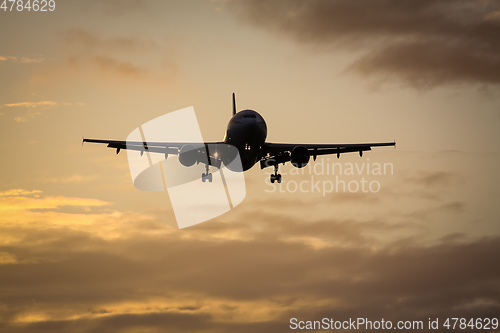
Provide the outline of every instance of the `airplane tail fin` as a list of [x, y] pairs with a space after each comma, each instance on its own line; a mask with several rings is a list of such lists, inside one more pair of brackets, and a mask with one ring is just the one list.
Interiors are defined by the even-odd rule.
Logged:
[[233, 101], [233, 117], [236, 113], [236, 107], [235, 96], [234, 91], [232, 95]]

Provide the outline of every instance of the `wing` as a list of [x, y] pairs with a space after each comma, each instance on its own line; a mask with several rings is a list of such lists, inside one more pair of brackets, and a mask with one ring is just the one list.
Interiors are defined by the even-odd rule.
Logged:
[[208, 160], [210, 165], [220, 165], [220, 160], [210, 152], [217, 152], [216, 146], [224, 144], [223, 142], [153, 142], [131, 141], [102, 140], [100, 139], [87, 139], [83, 138], [82, 144], [86, 142], [91, 143], [96, 143], [107, 144], [107, 147], [115, 149], [117, 154], [119, 153], [121, 149], [125, 149], [138, 151], [165, 154], [166, 158], [169, 155], [178, 155], [182, 147], [188, 145], [199, 147], [198, 151], [203, 154], [207, 154]]
[[[363, 151], [369, 151], [372, 147], [395, 146], [397, 142], [378, 143], [368, 143], [346, 144], [301, 144], [279, 143], [267, 143], [262, 147], [261, 168], [287, 162], [291, 160], [291, 153], [294, 148], [300, 146], [305, 147], [308, 151], [315, 161], [317, 156], [323, 155], [336, 154], [338, 158], [342, 153], [355, 152], [359, 152], [360, 156], [362, 156]], [[268, 160], [273, 160], [270, 164]]]

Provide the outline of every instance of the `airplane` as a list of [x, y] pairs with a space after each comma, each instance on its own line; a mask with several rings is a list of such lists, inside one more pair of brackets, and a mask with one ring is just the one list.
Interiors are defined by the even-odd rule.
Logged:
[[205, 142], [201, 143], [179, 142], [138, 142], [94, 139], [83, 139], [82, 143], [106, 143], [107, 147], [116, 149], [117, 154], [123, 149], [136, 150], [141, 151], [141, 156], [144, 150], [155, 153], [164, 153], [166, 159], [169, 154], [179, 155], [179, 162], [187, 168], [197, 163], [204, 163], [206, 167], [206, 173], [202, 173], [202, 181], [212, 182], [212, 175], [208, 166], [220, 167], [223, 162], [227, 167], [235, 156], [228, 153], [224, 156], [223, 152], [228, 150], [221, 149], [219, 154], [216, 147], [231, 146], [236, 148], [241, 159], [241, 167], [238, 171], [246, 171], [253, 167], [256, 163], [260, 162], [261, 169], [272, 166], [274, 167], [274, 174], [269, 175], [271, 183], [281, 183], [282, 178], [278, 171], [279, 165], [290, 161], [294, 167], [303, 168], [309, 163], [311, 156], [316, 160], [317, 156], [336, 154], [338, 159], [342, 153], [358, 152], [361, 157], [364, 151], [369, 151], [372, 147], [395, 146], [397, 142], [373, 143], [338, 144], [312, 144], [276, 143], [266, 142], [267, 132], [267, 126], [263, 117], [256, 111], [247, 109], [236, 112], [235, 94], [232, 93], [233, 105], [232, 116], [229, 122], [222, 142]]

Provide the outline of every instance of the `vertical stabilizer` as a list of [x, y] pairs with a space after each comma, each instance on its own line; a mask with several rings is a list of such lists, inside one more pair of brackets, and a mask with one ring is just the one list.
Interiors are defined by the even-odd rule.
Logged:
[[234, 91], [232, 95], [233, 101], [233, 117], [236, 113], [236, 109], [235, 96]]

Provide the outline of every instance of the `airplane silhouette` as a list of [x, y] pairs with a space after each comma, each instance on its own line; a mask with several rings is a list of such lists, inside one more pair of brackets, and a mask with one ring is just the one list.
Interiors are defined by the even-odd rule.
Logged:
[[361, 157], [364, 151], [369, 151], [372, 147], [389, 146], [395, 146], [396, 142], [376, 143], [332, 144], [311, 144], [277, 143], [266, 142], [267, 132], [267, 126], [263, 117], [256, 111], [247, 109], [236, 112], [235, 94], [233, 93], [233, 106], [232, 117], [229, 122], [222, 142], [138, 142], [94, 139], [83, 139], [83, 142], [96, 143], [106, 143], [107, 147], [116, 149], [117, 155], [121, 149], [137, 150], [142, 152], [164, 153], [166, 159], [169, 154], [179, 155], [179, 161], [183, 166], [188, 167], [198, 163], [204, 163], [206, 167], [206, 173], [202, 173], [202, 181], [212, 181], [209, 165], [220, 169], [221, 163], [228, 166], [235, 157], [234, 149], [221, 149], [221, 147], [236, 147], [241, 159], [241, 167], [238, 171], [247, 171], [259, 161], [262, 168], [274, 166], [274, 173], [270, 177], [271, 183], [277, 182], [281, 183], [282, 178], [278, 171], [278, 166], [290, 161], [294, 167], [301, 168], [306, 166], [312, 155], [314, 162], [319, 155], [336, 154], [339, 158], [341, 153], [358, 152]]

